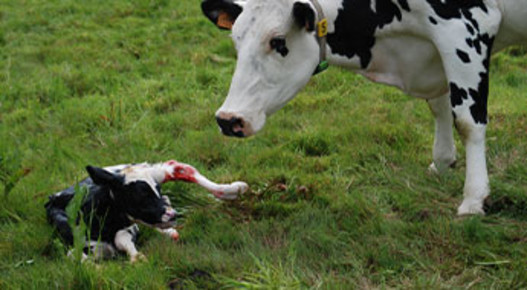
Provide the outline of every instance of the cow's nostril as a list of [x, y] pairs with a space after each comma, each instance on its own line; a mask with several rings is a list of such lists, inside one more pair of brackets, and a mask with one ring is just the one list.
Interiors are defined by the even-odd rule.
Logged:
[[243, 120], [241, 118], [233, 117], [229, 119], [225, 119], [218, 117], [216, 119], [219, 126], [220, 127], [223, 134], [228, 136], [243, 137], [244, 137], [244, 131], [243, 133], [244, 124]]

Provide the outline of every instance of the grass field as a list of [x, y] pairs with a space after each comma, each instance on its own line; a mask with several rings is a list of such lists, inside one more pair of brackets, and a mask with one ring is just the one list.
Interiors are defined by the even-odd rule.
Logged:
[[[361, 289], [381, 288], [420, 289], [527, 289], [527, 50], [516, 48], [493, 57], [487, 152], [492, 192], [486, 208], [487, 216], [459, 218], [454, 214], [462, 198], [464, 175], [464, 149], [457, 138], [459, 166], [441, 176], [427, 174], [433, 140], [433, 120], [425, 102], [405, 96], [397, 90], [368, 82], [359, 76], [334, 68], [314, 78], [295, 100], [270, 118], [262, 134], [242, 141], [221, 136], [213, 115], [226, 95], [235, 63], [235, 53], [227, 33], [218, 31], [201, 14], [198, 0], [103, 1], [45, 0], [0, 0], [0, 289], [166, 288]], [[201, 188], [184, 183], [168, 184], [164, 189], [185, 217], [178, 222], [181, 239], [177, 244], [143, 227], [139, 247], [149, 260], [132, 266], [125, 257], [96, 264], [78, 264], [65, 256], [65, 250], [46, 221], [44, 207], [47, 196], [84, 178], [86, 164], [101, 166], [140, 161], [157, 162], [173, 159], [189, 163], [215, 181], [246, 180], [252, 191], [235, 202], [217, 202]]]

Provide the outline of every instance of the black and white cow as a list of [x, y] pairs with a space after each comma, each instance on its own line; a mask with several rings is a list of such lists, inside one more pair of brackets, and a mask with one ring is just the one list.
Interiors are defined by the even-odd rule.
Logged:
[[308, 82], [314, 71], [319, 72], [328, 62], [362, 74], [372, 81], [397, 87], [406, 93], [427, 101], [436, 120], [436, 129], [431, 169], [440, 172], [455, 163], [456, 155], [452, 126], [454, 122], [466, 148], [466, 176], [463, 201], [458, 210], [458, 215], [483, 214], [483, 202], [490, 192], [485, 155], [485, 133], [487, 122], [487, 106], [490, 54], [511, 45], [527, 43], [527, 1], [518, 0], [251, 0], [206, 0], [201, 3], [204, 14], [220, 28], [231, 29], [238, 59], [227, 98], [215, 115], [224, 134], [239, 137], [250, 136], [262, 129], [267, 117], [285, 105]]
[[[119, 251], [125, 251], [133, 263], [144, 256], [137, 251], [134, 243], [138, 232], [137, 223], [145, 224], [156, 228], [176, 241], [180, 235], [172, 227], [177, 212], [171, 207], [169, 198], [161, 193], [161, 184], [166, 182], [179, 180], [198, 184], [204, 187], [212, 193], [219, 199], [228, 200], [234, 199], [241, 193], [245, 192], [249, 187], [243, 182], [236, 182], [229, 184], [217, 184], [209, 180], [202, 175], [192, 166], [172, 160], [164, 163], [152, 164], [147, 163], [128, 165], [120, 165], [103, 168], [88, 166], [86, 170], [90, 176], [79, 183], [78, 187], [87, 187], [88, 193], [84, 198], [80, 209], [83, 220], [88, 227], [86, 234], [90, 240], [85, 243], [83, 257], [86, 258], [88, 253], [92, 253], [96, 259], [113, 257]], [[66, 208], [76, 193], [73, 186], [51, 196], [45, 206], [49, 222], [53, 225], [64, 242], [69, 246], [73, 245], [73, 236], [66, 212]]]

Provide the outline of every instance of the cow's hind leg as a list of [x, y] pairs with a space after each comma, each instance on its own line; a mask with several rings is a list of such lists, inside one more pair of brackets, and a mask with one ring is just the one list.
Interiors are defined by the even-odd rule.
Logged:
[[444, 171], [448, 168], [454, 166], [456, 161], [456, 151], [453, 134], [453, 114], [452, 116], [450, 97], [448, 93], [438, 98], [429, 100], [428, 101], [429, 106], [435, 118], [435, 132], [433, 152], [433, 162], [429, 168], [430, 171], [436, 173], [440, 173]]
[[[477, 214], [484, 214], [483, 203], [490, 191], [485, 152], [485, 136], [487, 120], [487, 107], [489, 72], [489, 64], [493, 41], [498, 29], [501, 19], [501, 15], [494, 3], [489, 2], [483, 5], [469, 4], [456, 4], [451, 7], [453, 13], [459, 13], [459, 17], [451, 17], [441, 18], [431, 31], [434, 38], [434, 42], [441, 56], [450, 89], [450, 99], [456, 127], [466, 148], [466, 176], [464, 188], [464, 198], [462, 203], [458, 208], [458, 215]], [[443, 17], [438, 12], [437, 17]]]
[[458, 215], [479, 214], [484, 214], [483, 207], [484, 199], [490, 194], [488, 173], [486, 162], [485, 141], [487, 118], [487, 103], [488, 71], [481, 76], [480, 84], [474, 87], [466, 84], [461, 87], [454, 81], [450, 82], [451, 90], [452, 108], [454, 114], [456, 129], [460, 135], [466, 151], [466, 176], [463, 194], [464, 198], [462, 203], [458, 209]]

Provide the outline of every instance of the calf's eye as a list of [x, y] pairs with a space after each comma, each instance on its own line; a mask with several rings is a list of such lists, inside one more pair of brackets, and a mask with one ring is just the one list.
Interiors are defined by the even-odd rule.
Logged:
[[289, 51], [287, 47], [286, 46], [286, 42], [285, 38], [281, 37], [275, 37], [270, 40], [270, 47], [277, 52], [283, 57], [287, 56], [287, 55]]

